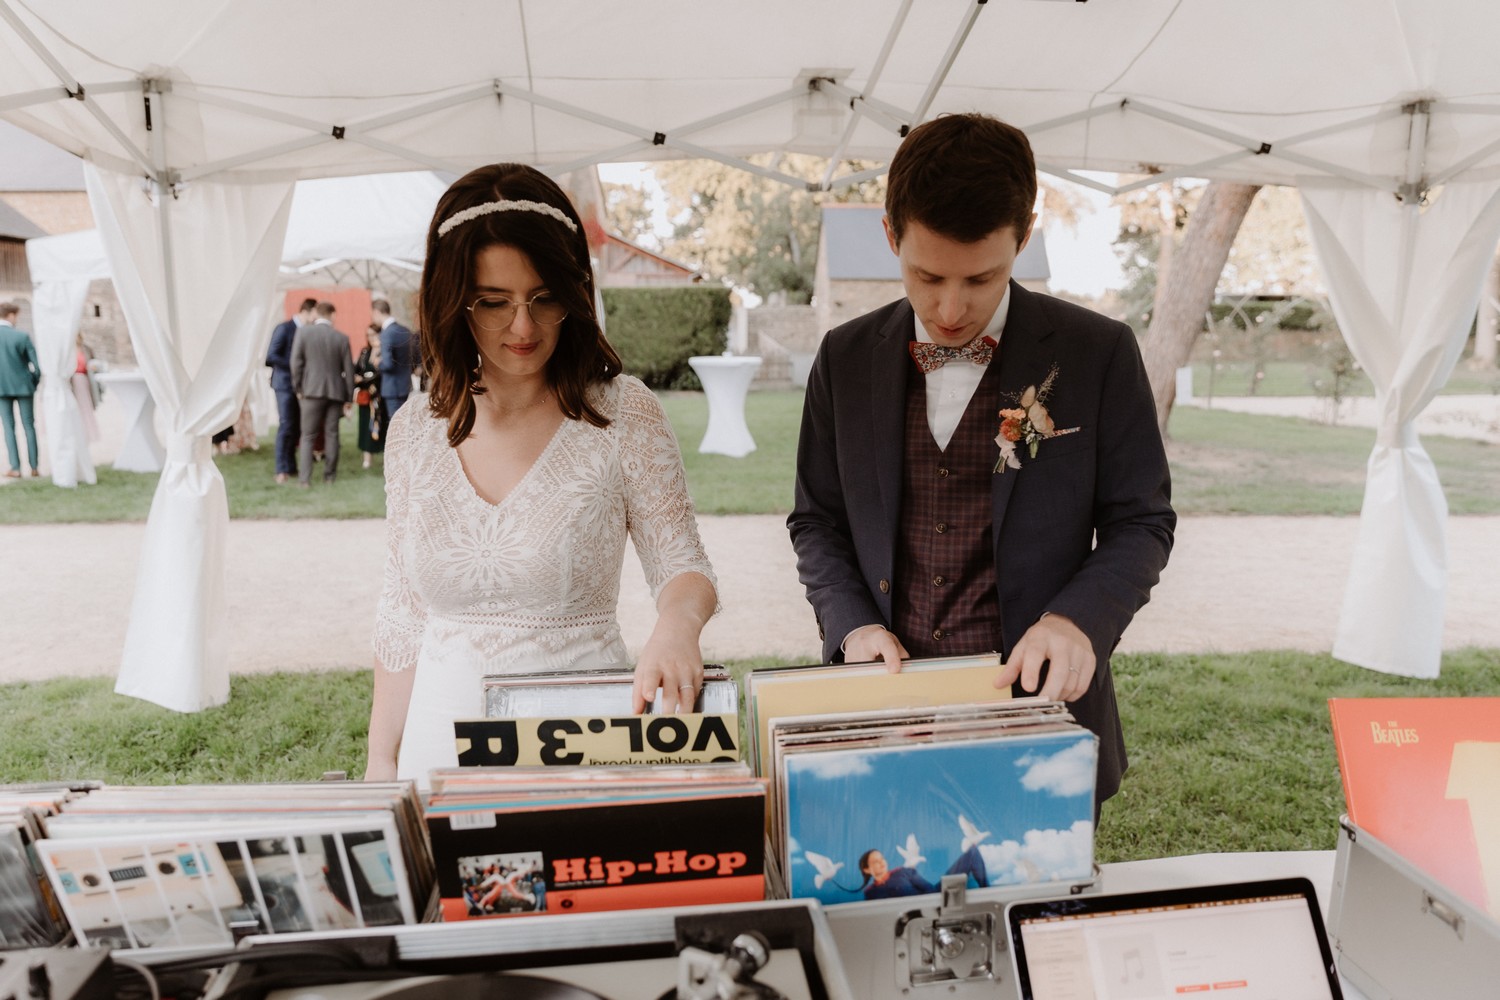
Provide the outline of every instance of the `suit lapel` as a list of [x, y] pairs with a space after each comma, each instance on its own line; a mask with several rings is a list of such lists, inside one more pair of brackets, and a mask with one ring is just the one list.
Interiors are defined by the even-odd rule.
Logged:
[[[991, 364], [999, 366], [998, 376], [1002, 407], [1017, 406], [1019, 393], [1029, 385], [1039, 385], [1046, 376], [1052, 360], [1048, 353], [1051, 330], [1034, 295], [1012, 281], [1010, 306], [996, 359]], [[1024, 470], [1027, 458], [1024, 447], [1020, 453], [1022, 470], [1010, 469], [992, 476], [992, 522], [997, 571], [1000, 563], [1000, 535], [1011, 493]], [[995, 425], [998, 432], [998, 414], [994, 414]]]
[[874, 465], [886, 530], [881, 537], [890, 539], [893, 553], [899, 525], [902, 468], [904, 453], [906, 393], [911, 367], [908, 345], [913, 333], [914, 315], [909, 303], [904, 302], [877, 334], [870, 354], [870, 439], [874, 444]]

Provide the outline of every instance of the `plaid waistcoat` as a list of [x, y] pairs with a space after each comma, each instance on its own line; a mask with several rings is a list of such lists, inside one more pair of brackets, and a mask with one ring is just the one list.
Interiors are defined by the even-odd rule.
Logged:
[[938, 448], [927, 423], [925, 379], [919, 375], [908, 380], [900, 529], [897, 544], [893, 609], [894, 631], [913, 657], [968, 655], [1000, 648], [1000, 613], [994, 565], [991, 484], [997, 451], [994, 439], [999, 424], [998, 364], [989, 365], [945, 451]]

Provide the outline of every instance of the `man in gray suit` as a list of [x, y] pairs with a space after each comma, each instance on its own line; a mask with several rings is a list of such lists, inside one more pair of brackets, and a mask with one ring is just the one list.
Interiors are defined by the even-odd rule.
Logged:
[[331, 321], [336, 308], [329, 302], [318, 302], [315, 308], [315, 321], [297, 330], [292, 349], [291, 367], [293, 386], [300, 401], [301, 433], [299, 448], [299, 487], [309, 488], [311, 484], [314, 444], [319, 428], [323, 429], [325, 462], [324, 483], [332, 483], [336, 475], [339, 452], [339, 423], [353, 399], [354, 372], [349, 338], [334, 328]]

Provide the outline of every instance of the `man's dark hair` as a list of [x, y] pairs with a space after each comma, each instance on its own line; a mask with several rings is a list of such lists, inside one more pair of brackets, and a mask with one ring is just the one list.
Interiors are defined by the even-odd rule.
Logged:
[[1037, 192], [1035, 160], [1024, 132], [986, 114], [946, 114], [918, 126], [908, 134], [892, 160], [887, 175], [886, 213], [898, 245], [909, 223], [918, 223], [935, 233], [963, 243], [974, 243], [1009, 225], [1018, 242], [1025, 236], [1033, 213]]
[[318, 316], [325, 318], [329, 318], [333, 316], [336, 311], [333, 302], [321, 301], [316, 303], [315, 310]]
[[301, 303], [297, 311], [299, 314], [316, 308], [318, 301], [313, 298], [305, 298]]
[[382, 298], [372, 299], [371, 306], [372, 311], [383, 313], [388, 316], [392, 315], [392, 311], [389, 301]]

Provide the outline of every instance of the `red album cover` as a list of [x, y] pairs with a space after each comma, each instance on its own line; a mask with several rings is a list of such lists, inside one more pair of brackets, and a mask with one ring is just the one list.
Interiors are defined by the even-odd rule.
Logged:
[[1500, 697], [1462, 698], [1336, 698], [1328, 700], [1349, 818], [1356, 826], [1377, 838], [1441, 883], [1493, 915], [1500, 916]]
[[764, 789], [761, 785], [749, 794], [617, 803], [581, 803], [575, 808], [535, 810], [499, 806], [451, 812], [430, 811], [427, 818], [435, 860], [444, 922], [490, 917], [755, 901], [764, 899]]

